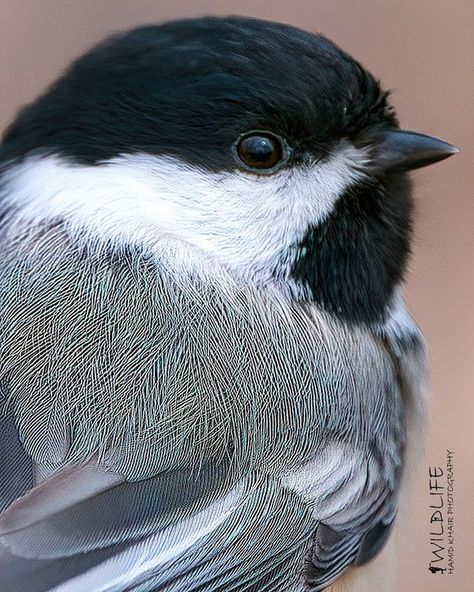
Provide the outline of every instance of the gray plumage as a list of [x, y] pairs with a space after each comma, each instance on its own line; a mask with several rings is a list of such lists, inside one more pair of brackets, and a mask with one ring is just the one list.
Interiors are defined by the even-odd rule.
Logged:
[[[139, 253], [89, 254], [72, 244], [62, 226], [50, 226], [19, 241], [10, 240], [2, 245], [1, 300], [1, 374], [8, 382], [7, 406], [15, 415], [21, 441], [46, 489], [35, 508], [26, 500], [27, 514], [20, 499], [0, 520], [1, 541], [8, 550], [7, 564], [34, 561], [34, 590], [47, 590], [64, 577], [64, 557], [79, 557], [74, 575], [109, 558], [112, 543], [122, 562], [163, 531], [231, 495], [235, 496], [218, 530], [158, 575], [148, 573], [136, 590], [232, 590], [250, 590], [253, 581], [266, 581], [269, 591], [297, 585], [305, 555], [314, 559], [314, 591], [331, 581], [356, 555], [366, 532], [380, 523], [393, 521], [403, 444], [404, 403], [410, 405], [411, 385], [403, 382], [403, 363], [389, 343], [397, 343], [396, 326], [384, 336], [363, 328], [350, 328], [311, 307], [296, 305], [275, 291], [251, 288], [222, 273], [219, 285], [193, 282], [191, 277], [173, 275], [167, 252], [155, 263]], [[94, 468], [124, 477], [97, 494], [94, 490], [70, 507], [56, 507], [61, 490], [50, 475], [88, 459]], [[328, 456], [337, 448], [346, 450], [330, 473], [298, 491], [298, 471], [311, 463], [314, 471], [327, 471]], [[413, 355], [424, 356], [415, 328], [411, 335], [402, 336]], [[244, 509], [247, 513], [245, 531], [234, 530]], [[5, 592], [16, 590], [18, 584], [3, 584]], [[216, 578], [225, 565], [225, 584]], [[88, 578], [76, 590], [91, 589]], [[282, 562], [296, 567], [277, 571]]]

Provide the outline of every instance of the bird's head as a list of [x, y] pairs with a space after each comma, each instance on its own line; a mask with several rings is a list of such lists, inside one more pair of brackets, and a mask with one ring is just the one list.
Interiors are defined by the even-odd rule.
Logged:
[[[201, 261], [207, 271], [223, 266], [247, 282], [274, 282], [288, 287], [295, 298], [313, 301], [346, 320], [369, 321], [382, 317], [404, 272], [410, 247], [412, 203], [407, 171], [440, 160], [456, 152], [453, 146], [432, 137], [400, 130], [395, 115], [377, 81], [355, 61], [326, 38], [285, 25], [238, 17], [189, 20], [141, 28], [109, 39], [79, 59], [44, 95], [22, 111], [7, 131], [0, 149], [0, 162], [3, 167], [2, 197], [4, 209], [15, 212], [22, 221], [60, 220], [79, 239], [159, 252], [163, 245], [184, 244], [194, 263]], [[180, 258], [180, 266], [190, 262]]]

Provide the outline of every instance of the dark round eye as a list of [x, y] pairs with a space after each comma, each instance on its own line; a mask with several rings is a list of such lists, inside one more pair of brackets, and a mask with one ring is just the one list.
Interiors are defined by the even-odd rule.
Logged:
[[258, 131], [254, 131], [246, 134], [239, 138], [235, 146], [235, 151], [238, 158], [245, 166], [246, 168], [262, 170], [272, 169], [287, 159], [287, 147], [283, 140], [271, 133]]

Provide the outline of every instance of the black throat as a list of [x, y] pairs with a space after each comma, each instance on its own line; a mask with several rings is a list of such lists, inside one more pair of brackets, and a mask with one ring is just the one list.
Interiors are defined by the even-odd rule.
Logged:
[[410, 183], [406, 175], [396, 174], [363, 183], [351, 188], [338, 200], [331, 215], [319, 225], [310, 227], [302, 241], [297, 245], [295, 261], [291, 271], [292, 278], [306, 287], [311, 299], [327, 311], [346, 321], [371, 323], [383, 319], [397, 284], [403, 279], [409, 254], [412, 230], [412, 203]]

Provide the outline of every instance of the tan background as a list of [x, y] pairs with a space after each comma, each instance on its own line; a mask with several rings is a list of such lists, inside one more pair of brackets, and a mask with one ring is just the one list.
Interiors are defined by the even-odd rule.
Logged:
[[[409, 521], [398, 546], [397, 592], [468, 592], [474, 589], [474, 494], [474, 389], [472, 385], [474, 365], [474, 208], [472, 187], [474, 179], [474, 78], [472, 74], [474, 3], [470, 0], [295, 0], [280, 2], [249, 0], [221, 2], [209, 0], [0, 0], [0, 130], [10, 121], [18, 107], [31, 99], [68, 64], [71, 59], [109, 32], [148, 22], [157, 22], [171, 18], [204, 14], [242, 14], [289, 22], [310, 30], [323, 32], [356, 57], [394, 91], [393, 98], [404, 126], [437, 135], [461, 147], [462, 153], [448, 161], [416, 173], [419, 214], [415, 250], [407, 292], [412, 311], [426, 334], [431, 350], [433, 391], [431, 407], [431, 420], [424, 458], [416, 474], [414, 486], [401, 502], [407, 509]], [[444, 464], [446, 448], [455, 451], [455, 575], [433, 575], [426, 569], [430, 558], [429, 525], [428, 466]], [[409, 509], [409, 497], [415, 500]]]

